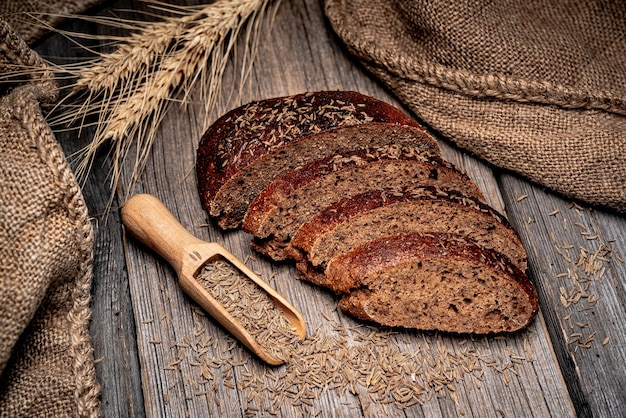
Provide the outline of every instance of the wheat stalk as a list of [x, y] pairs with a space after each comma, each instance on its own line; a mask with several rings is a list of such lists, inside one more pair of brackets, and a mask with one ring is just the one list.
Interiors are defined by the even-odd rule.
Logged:
[[221, 80], [235, 43], [243, 34], [246, 47], [244, 66], [241, 71], [242, 77], [247, 75], [257, 49], [262, 23], [266, 16], [273, 16], [281, 0], [219, 0], [209, 5], [192, 7], [180, 7], [149, 1], [154, 7], [168, 12], [170, 16], [157, 22], [125, 21], [109, 18], [91, 18], [97, 23], [113, 25], [134, 30], [129, 36], [110, 38], [118, 43], [114, 51], [100, 54], [97, 60], [73, 67], [67, 66], [63, 69], [77, 79], [69, 97], [82, 96], [82, 101], [77, 107], [64, 104], [65, 111], [52, 124], [84, 122], [91, 115], [97, 115], [96, 131], [92, 140], [77, 156], [76, 175], [83, 180], [87, 177], [98, 149], [109, 140], [112, 145], [112, 163], [111, 186], [116, 188], [120, 184], [122, 167], [132, 148], [136, 146], [136, 157], [127, 190], [128, 194], [144, 168], [158, 128], [169, 103], [175, 100], [185, 103], [189, 103], [189, 92], [197, 90], [205, 107], [204, 111], [207, 116], [213, 107], [221, 87]]

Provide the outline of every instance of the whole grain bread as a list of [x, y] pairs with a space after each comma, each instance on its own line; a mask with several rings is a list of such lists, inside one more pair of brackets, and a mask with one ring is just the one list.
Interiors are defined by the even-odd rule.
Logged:
[[355, 149], [392, 144], [419, 147], [425, 155], [439, 155], [439, 148], [435, 140], [418, 124], [397, 108], [377, 99], [354, 92], [338, 91], [323, 91], [270, 99], [252, 102], [232, 110], [217, 120], [204, 134], [197, 149], [196, 173], [201, 200], [205, 208], [223, 229], [239, 227], [248, 205], [261, 190], [274, 179], [288, 170], [296, 168], [310, 161], [340, 152]]
[[497, 251], [483, 248], [463, 238], [453, 238], [444, 234], [427, 234], [414, 233], [397, 235], [372, 240], [334, 259], [327, 269], [327, 286], [337, 292], [345, 294], [338, 305], [342, 310], [358, 318], [384, 325], [401, 327], [462, 333], [486, 334], [516, 331], [528, 325], [538, 313], [538, 301], [535, 289], [525, 274]]
[[402, 189], [382, 189], [370, 191], [346, 198], [324, 209], [301, 226], [291, 241], [287, 250], [290, 257], [296, 260], [296, 268], [304, 279], [319, 284], [324, 284], [325, 278], [324, 270], [332, 259], [368, 241], [386, 236], [412, 232], [441, 233], [464, 237], [482, 248], [493, 248], [507, 257], [522, 271], [526, 270], [526, 252], [519, 236], [506, 219], [491, 207], [475, 199], [453, 190], [431, 187], [415, 187]]
[[243, 221], [243, 228], [254, 235], [253, 245], [256, 250], [276, 260], [283, 260], [287, 258], [286, 250], [291, 239], [302, 225], [326, 207], [333, 204], [346, 197], [383, 187], [396, 188], [427, 185], [444, 186], [461, 191], [466, 195], [480, 200], [485, 199], [477, 186], [450, 164], [437, 157], [428, 158], [412, 149], [397, 149], [397, 147], [384, 147], [377, 150], [360, 150], [339, 154], [314, 161], [301, 168], [288, 172], [271, 183], [251, 203]]
[[341, 295], [340, 308], [354, 317], [384, 325], [455, 332], [485, 334], [518, 330], [531, 322], [538, 310], [535, 289], [525, 275], [526, 254], [519, 237], [503, 216], [487, 205], [481, 191], [468, 177], [442, 158], [436, 142], [425, 130], [399, 110], [378, 100], [352, 92], [317, 92], [253, 102], [233, 110], [218, 120], [204, 135], [198, 148], [197, 173], [201, 199], [210, 216], [223, 228], [241, 227], [253, 235], [252, 247], [275, 260], [295, 259], [297, 269], [305, 279], [324, 286]]

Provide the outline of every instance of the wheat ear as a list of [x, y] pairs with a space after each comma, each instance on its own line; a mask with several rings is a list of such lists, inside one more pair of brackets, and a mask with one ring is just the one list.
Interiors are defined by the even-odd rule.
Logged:
[[[178, 7], [152, 1], [147, 2], [171, 14], [158, 22], [120, 21], [109, 18], [94, 18], [97, 23], [121, 26], [134, 29], [130, 36], [111, 38], [118, 43], [112, 52], [99, 54], [98, 59], [87, 64], [64, 69], [77, 78], [71, 95], [82, 95], [82, 102], [77, 106], [67, 105], [65, 114], [58, 118], [56, 122], [83, 121], [95, 114], [97, 118], [95, 133], [92, 142], [77, 155], [76, 175], [83, 180], [90, 171], [96, 151], [107, 141], [111, 142], [112, 164], [111, 187], [119, 186], [122, 166], [132, 147], [136, 147], [135, 161], [127, 189], [128, 194], [143, 170], [159, 126], [169, 103], [176, 100], [187, 104], [189, 100], [189, 92], [198, 90], [205, 107], [204, 111], [207, 116], [215, 104], [225, 69], [237, 39], [244, 33], [247, 51], [245, 66], [250, 66], [256, 53], [262, 20], [276, 12], [280, 0], [220, 0], [200, 7]], [[249, 73], [249, 67], [241, 70], [242, 77]]]

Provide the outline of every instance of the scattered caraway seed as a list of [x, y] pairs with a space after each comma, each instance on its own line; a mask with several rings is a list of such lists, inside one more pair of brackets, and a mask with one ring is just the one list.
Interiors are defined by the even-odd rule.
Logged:
[[[290, 351], [289, 360], [282, 366], [272, 367], [254, 359], [252, 355], [228, 336], [224, 336], [228, 348], [225, 352], [217, 348], [219, 338], [206, 339], [203, 332], [183, 339], [187, 343], [184, 353], [178, 351], [176, 356], [184, 361], [188, 367], [177, 369], [177, 373], [191, 369], [192, 375], [189, 385], [193, 385], [196, 395], [215, 403], [219, 398], [215, 386], [226, 392], [237, 390], [244, 406], [246, 416], [259, 416], [259, 411], [276, 411], [278, 416], [291, 408], [297, 412], [296, 416], [316, 416], [324, 405], [320, 401], [326, 392], [332, 392], [339, 397], [365, 395], [382, 410], [390, 408], [400, 411], [436, 398], [447, 398], [456, 404], [460, 403], [457, 393], [458, 385], [467, 385], [480, 390], [486, 368], [507, 385], [520, 374], [517, 369], [532, 361], [533, 343], [529, 333], [523, 338], [524, 348], [520, 353], [508, 348], [506, 355], [497, 355], [489, 351], [490, 344], [483, 339], [475, 341], [464, 340], [453, 349], [452, 341], [444, 336], [403, 331], [389, 331], [360, 324], [352, 325], [339, 324], [328, 315], [329, 328], [312, 330], [304, 341], [281, 339], [277, 344], [284, 344], [281, 351]], [[183, 344], [175, 344], [177, 350], [183, 350]], [[205, 317], [197, 321], [206, 324]], [[197, 310], [196, 315], [205, 316]]]
[[[559, 297], [562, 307], [569, 311], [562, 319], [565, 327], [574, 332], [570, 333], [568, 344], [573, 344], [574, 352], [581, 348], [591, 348], [593, 342], [597, 341], [605, 345], [609, 340], [600, 341], [595, 339], [593, 330], [589, 337], [583, 338], [582, 331], [589, 332], [588, 329], [593, 327], [586, 316], [589, 311], [593, 311], [600, 298], [594, 291], [594, 286], [604, 278], [611, 264], [619, 265], [623, 261], [610, 245], [616, 239], [604, 239], [591, 223], [588, 227], [581, 221], [570, 222], [579, 231], [581, 236], [585, 241], [576, 245], [569, 243], [563, 238], [559, 241], [552, 231], [551, 238], [555, 250], [567, 264], [567, 270], [554, 275], [562, 284], [559, 288]], [[571, 203], [568, 208], [576, 211], [576, 215], [582, 218], [585, 209], [575, 203]], [[567, 218], [563, 216], [563, 229], [568, 230]]]

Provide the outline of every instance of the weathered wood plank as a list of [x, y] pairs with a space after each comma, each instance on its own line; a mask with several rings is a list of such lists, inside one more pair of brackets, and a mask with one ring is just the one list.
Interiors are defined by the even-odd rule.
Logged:
[[[577, 205], [568, 200], [534, 186], [512, 175], [501, 175], [502, 189], [512, 221], [520, 232], [529, 251], [529, 262], [531, 273], [540, 294], [542, 309], [548, 320], [548, 326], [561, 368], [570, 386], [570, 393], [576, 405], [580, 416], [610, 416], [626, 407], [626, 350], [626, 327], [620, 319], [625, 316], [625, 290], [626, 266], [622, 260], [626, 251], [626, 223], [623, 217], [611, 212]], [[518, 201], [524, 195], [528, 197]]]

